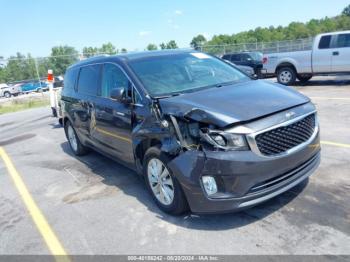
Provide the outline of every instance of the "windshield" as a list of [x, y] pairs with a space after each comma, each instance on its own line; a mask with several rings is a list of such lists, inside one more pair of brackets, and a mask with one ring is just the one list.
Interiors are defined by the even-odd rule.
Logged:
[[202, 53], [183, 53], [153, 57], [149, 57], [133, 60], [130, 62], [130, 66], [139, 78], [151, 96], [155, 97], [171, 95], [195, 91], [214, 86], [218, 86], [231, 83], [249, 80], [248, 77], [233, 67], [218, 59]]

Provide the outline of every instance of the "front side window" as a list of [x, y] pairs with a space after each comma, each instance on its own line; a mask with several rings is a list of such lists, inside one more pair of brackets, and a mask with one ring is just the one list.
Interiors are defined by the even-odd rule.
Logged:
[[331, 35], [326, 35], [328, 36], [322, 36], [319, 43], [319, 49], [326, 49], [330, 48], [331, 39]]
[[249, 54], [244, 54], [240, 55], [243, 56], [241, 58], [243, 62], [247, 62], [252, 61], [252, 59]]
[[263, 59], [263, 54], [259, 52], [253, 52], [249, 54], [251, 58], [255, 61], [257, 61], [261, 62]]
[[142, 97], [138, 91], [137, 91], [135, 87], [133, 89], [133, 96], [134, 100], [133, 98], [135, 104], [140, 104], [138, 105], [142, 104]]
[[151, 96], [157, 97], [197, 91], [203, 89], [243, 81], [249, 81], [248, 77], [230, 65], [214, 57], [199, 52], [197, 53], [185, 53], [141, 58], [129, 61], [131, 67]]
[[100, 73], [101, 65], [90, 65], [82, 67], [81, 67], [79, 76], [78, 85], [78, 92], [85, 94], [96, 96], [99, 85]]
[[339, 34], [337, 38], [336, 47], [337, 48], [350, 47], [350, 34]]
[[114, 89], [119, 88], [125, 88], [126, 91], [127, 89], [129, 96], [129, 90], [131, 85], [129, 80], [122, 70], [117, 66], [112, 64], [105, 64], [103, 68], [102, 86], [101, 89], [101, 96], [106, 98], [110, 98], [111, 91]]

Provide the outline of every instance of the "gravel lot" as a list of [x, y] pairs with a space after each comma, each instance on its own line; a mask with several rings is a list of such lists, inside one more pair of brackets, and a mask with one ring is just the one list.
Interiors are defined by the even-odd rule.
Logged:
[[[33, 198], [67, 252], [71, 254], [350, 254], [350, 145], [350, 122], [350, 77], [335, 78], [329, 77], [312, 80], [308, 86], [295, 86], [299, 90], [310, 97], [318, 107], [321, 127], [322, 153], [322, 162], [315, 174], [310, 177], [309, 181], [263, 204], [240, 213], [221, 215], [200, 216], [188, 214], [178, 217], [171, 217], [159, 211], [146, 190], [142, 180], [133, 172], [118, 164], [96, 153], [78, 158], [72, 155], [62, 129], [50, 115], [50, 108], [34, 109], [0, 116], [0, 146], [4, 148], [11, 159]], [[27, 210], [3, 161], [0, 158], [0, 254], [51, 254]]]

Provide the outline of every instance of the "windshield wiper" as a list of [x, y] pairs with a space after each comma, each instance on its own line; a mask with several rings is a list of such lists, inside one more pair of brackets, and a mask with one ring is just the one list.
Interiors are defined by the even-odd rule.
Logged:
[[229, 81], [231, 82], [226, 82], [214, 84], [213, 85], [205, 86], [205, 88], [217, 87], [218, 88], [229, 85], [236, 83], [238, 81]]
[[173, 94], [164, 95], [158, 96], [153, 97], [156, 99], [158, 99], [167, 98], [181, 95], [181, 93], [175, 93]]
[[220, 87], [224, 86], [231, 85], [238, 82], [237, 80], [233, 81], [232, 81], [220, 83], [216, 85], [216, 87]]

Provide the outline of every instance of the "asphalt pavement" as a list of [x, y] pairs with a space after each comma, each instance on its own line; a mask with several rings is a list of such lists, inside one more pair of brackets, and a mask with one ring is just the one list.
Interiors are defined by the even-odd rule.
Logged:
[[[318, 78], [306, 86], [297, 85], [296, 88], [312, 98], [318, 109], [321, 127], [322, 155], [321, 165], [308, 181], [263, 204], [239, 213], [220, 215], [210, 215], [200, 216], [189, 213], [179, 217], [175, 217], [164, 214], [154, 204], [141, 179], [132, 171], [94, 152], [84, 157], [75, 157], [71, 152], [63, 131], [55, 118], [50, 117], [50, 108], [39, 108], [0, 116], [0, 144], [12, 162], [17, 173], [23, 181], [30, 195], [59, 242], [68, 254], [271, 254], [350, 254], [350, 83], [348, 79]], [[52, 254], [39, 226], [33, 220], [27, 209], [23, 196], [23, 191], [19, 190], [8, 168], [8, 164], [0, 158], [0, 254]]]

